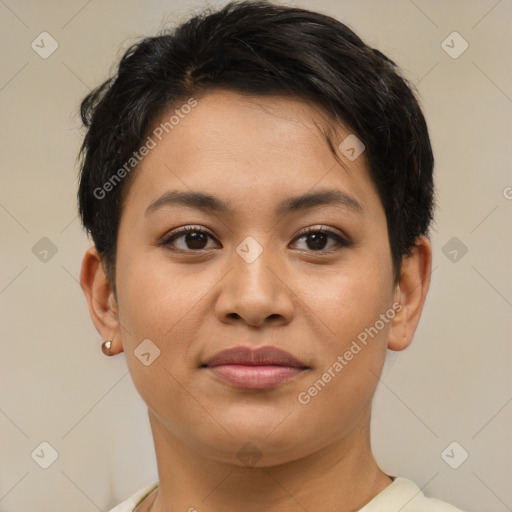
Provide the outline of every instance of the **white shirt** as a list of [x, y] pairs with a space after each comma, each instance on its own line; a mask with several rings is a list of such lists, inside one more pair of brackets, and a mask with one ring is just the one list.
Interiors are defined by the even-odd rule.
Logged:
[[[416, 484], [406, 478], [400, 477], [396, 477], [393, 482], [360, 509], [356, 512], [402, 512], [462, 512], [461, 510], [445, 502], [432, 498], [426, 497]], [[139, 490], [135, 494], [112, 509], [108, 512], [133, 512], [133, 510], [146, 496], [156, 488], [159, 482], [156, 482]]]

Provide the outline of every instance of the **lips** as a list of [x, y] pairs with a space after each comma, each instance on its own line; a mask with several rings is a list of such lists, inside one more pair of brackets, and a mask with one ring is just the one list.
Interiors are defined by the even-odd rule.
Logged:
[[271, 346], [263, 347], [256, 349], [244, 346], [241, 346], [225, 350], [217, 353], [206, 362], [206, 366], [213, 367], [223, 365], [269, 366], [283, 366], [297, 368], [307, 368], [306, 365], [298, 360], [288, 352]]
[[251, 390], [261, 390], [271, 388], [290, 380], [299, 375], [310, 368], [289, 353], [275, 347], [262, 347], [255, 349], [244, 346], [240, 346], [219, 352], [207, 361], [202, 367], [206, 367], [217, 378], [235, 388]]

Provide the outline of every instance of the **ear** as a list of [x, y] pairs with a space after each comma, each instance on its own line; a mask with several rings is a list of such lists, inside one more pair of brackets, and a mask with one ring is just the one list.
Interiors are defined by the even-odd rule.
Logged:
[[110, 351], [113, 355], [123, 351], [118, 314], [118, 309], [112, 289], [104, 270], [101, 258], [95, 246], [91, 246], [86, 252], [83, 258], [80, 277], [80, 283], [86, 297], [91, 318], [98, 332], [104, 341], [108, 340], [112, 340], [112, 345]]
[[417, 238], [410, 256], [404, 257], [402, 264], [400, 279], [395, 289], [394, 300], [402, 305], [401, 309], [397, 308], [395, 316], [392, 321], [388, 342], [388, 348], [395, 351], [399, 351], [408, 347], [412, 340], [421, 316], [427, 293], [430, 285], [432, 260], [432, 247], [428, 238], [423, 235]]

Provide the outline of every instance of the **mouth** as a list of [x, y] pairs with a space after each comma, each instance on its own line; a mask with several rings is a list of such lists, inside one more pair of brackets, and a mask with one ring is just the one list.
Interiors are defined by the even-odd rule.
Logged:
[[310, 368], [289, 353], [275, 347], [263, 347], [255, 349], [245, 346], [239, 346], [234, 348], [219, 352], [205, 363], [201, 367], [209, 370], [214, 376], [230, 386], [241, 389], [263, 390], [275, 387], [298, 376]]

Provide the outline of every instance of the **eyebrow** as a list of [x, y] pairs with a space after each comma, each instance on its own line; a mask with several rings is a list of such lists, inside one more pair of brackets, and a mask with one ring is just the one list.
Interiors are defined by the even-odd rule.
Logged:
[[[362, 205], [353, 197], [346, 193], [336, 189], [328, 189], [292, 197], [286, 199], [279, 204], [276, 209], [276, 215], [283, 215], [294, 212], [301, 211], [318, 206], [335, 205], [341, 206], [349, 210], [360, 214], [364, 212]], [[145, 212], [145, 216], [165, 206], [180, 205], [207, 211], [228, 214], [232, 214], [234, 210], [230, 202], [224, 201], [212, 195], [200, 192], [188, 192], [171, 190], [166, 192], [149, 205]]]

